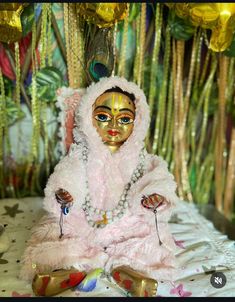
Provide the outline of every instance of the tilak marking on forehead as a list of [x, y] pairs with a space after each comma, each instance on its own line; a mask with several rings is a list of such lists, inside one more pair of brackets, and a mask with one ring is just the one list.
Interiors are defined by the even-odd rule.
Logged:
[[[114, 116], [117, 115], [119, 110], [118, 111], [115, 107], [116, 100], [114, 92], [112, 95], [112, 106], [111, 111]], [[122, 102], [123, 98], [122, 100], [122, 95], [118, 95], [118, 105]]]

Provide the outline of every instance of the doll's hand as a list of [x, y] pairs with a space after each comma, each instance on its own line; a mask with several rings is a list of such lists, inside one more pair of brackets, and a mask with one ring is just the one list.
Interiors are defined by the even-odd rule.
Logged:
[[147, 196], [143, 196], [141, 200], [141, 202], [142, 206], [153, 211], [154, 211], [158, 208], [161, 207], [167, 203], [166, 198], [161, 195], [155, 193]]
[[69, 192], [65, 190], [60, 188], [61, 189], [58, 189], [55, 193], [55, 195], [57, 202], [63, 205], [69, 204], [70, 202], [70, 205], [73, 201], [73, 198]]

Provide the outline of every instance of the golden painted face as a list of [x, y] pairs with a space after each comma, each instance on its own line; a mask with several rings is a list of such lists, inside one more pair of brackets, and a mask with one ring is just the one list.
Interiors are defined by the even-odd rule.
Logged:
[[121, 93], [117, 92], [107, 92], [98, 97], [93, 105], [93, 112], [92, 116], [93, 126], [96, 128], [104, 143], [116, 150], [126, 141], [132, 132], [134, 126], [135, 112], [135, 107], [134, 102], [125, 95]]

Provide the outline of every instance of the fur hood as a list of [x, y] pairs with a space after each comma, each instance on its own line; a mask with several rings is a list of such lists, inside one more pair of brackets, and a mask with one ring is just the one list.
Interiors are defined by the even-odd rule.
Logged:
[[129, 82], [123, 77], [113, 76], [115, 77], [103, 78], [97, 83], [93, 83], [87, 88], [86, 92], [76, 110], [75, 115], [75, 120], [76, 126], [74, 129], [74, 137], [76, 142], [78, 142], [82, 139], [84, 139], [88, 145], [90, 150], [94, 151], [97, 149], [102, 150], [104, 154], [110, 153], [107, 147], [103, 143], [95, 128], [93, 127], [92, 122], [92, 106], [98, 97], [104, 93], [107, 90], [116, 86], [129, 93], [133, 93], [135, 97], [136, 115], [134, 123], [134, 128], [132, 133], [128, 140], [125, 142], [115, 154], [114, 157], [121, 154], [126, 154], [131, 148], [131, 151], [134, 145], [139, 151], [143, 146], [143, 141], [145, 138], [149, 125], [150, 119], [149, 110], [144, 93], [136, 84]]

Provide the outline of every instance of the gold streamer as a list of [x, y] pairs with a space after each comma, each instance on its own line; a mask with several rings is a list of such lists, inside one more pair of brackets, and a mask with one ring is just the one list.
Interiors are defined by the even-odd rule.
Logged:
[[47, 27], [47, 49], [48, 65], [51, 66], [52, 66], [52, 27], [52, 3], [47, 3], [47, 14], [48, 18]]
[[232, 98], [234, 93], [235, 77], [234, 73], [235, 59], [234, 57], [229, 59], [229, 68], [228, 77], [229, 81], [227, 83], [227, 90], [226, 88], [227, 93], [226, 93], [228, 101], [231, 100], [232, 103]]
[[206, 59], [205, 57], [205, 62], [203, 64], [203, 68], [200, 78], [199, 82], [199, 86], [200, 88], [205, 81], [206, 73], [208, 68], [208, 64], [211, 56], [211, 51], [209, 50], [207, 50]]
[[[193, 105], [188, 107], [187, 116], [188, 123], [187, 124], [187, 128], [190, 129], [189, 138], [190, 143], [191, 147], [189, 167], [189, 171], [191, 171], [195, 163], [196, 149], [196, 125], [198, 113], [199, 112], [202, 105], [202, 95], [198, 95], [201, 88], [198, 83], [199, 76], [200, 70], [200, 64], [197, 63], [200, 62], [201, 52], [200, 50], [202, 45], [202, 40], [200, 36], [201, 35], [201, 31], [199, 30], [196, 35], [195, 42], [196, 43], [195, 48], [195, 59], [196, 57], [194, 76], [192, 79], [192, 96], [195, 100], [199, 100], [196, 108], [195, 110]], [[186, 99], [186, 107], [189, 100]], [[184, 120], [184, 127], [186, 124], [186, 120]], [[192, 61], [191, 62], [193, 65]]]
[[[214, 161], [213, 157], [213, 153], [211, 153], [207, 155], [205, 159], [200, 165], [199, 173], [197, 173], [197, 184], [195, 192], [195, 194], [197, 197], [198, 203], [203, 204], [208, 203], [210, 190], [211, 183], [213, 176], [214, 172], [213, 161]], [[206, 179], [207, 181], [204, 180]]]
[[147, 5], [146, 3], [142, 3], [141, 7], [141, 11], [140, 30], [140, 39], [139, 60], [139, 64], [137, 76], [137, 84], [140, 88], [142, 83], [143, 77], [143, 70], [144, 54], [145, 46], [146, 28], [146, 11]]
[[[32, 130], [31, 149], [28, 160], [25, 173], [24, 182], [24, 188], [28, 188], [30, 184], [30, 196], [37, 194], [34, 190], [34, 186], [35, 180], [40, 177], [38, 171], [36, 168], [36, 163], [39, 159], [39, 154], [38, 149], [39, 151], [40, 137], [40, 110], [39, 101], [37, 98], [36, 74], [37, 68], [38, 70], [38, 65], [36, 53], [36, 23], [35, 18], [32, 27], [32, 97], [31, 101], [32, 115]], [[44, 35], [42, 38], [44, 41]]]
[[[156, 92], [156, 77], [158, 66], [158, 59], [160, 47], [160, 43], [162, 26], [162, 7], [158, 2], [156, 5], [155, 30], [154, 47], [153, 49], [151, 66], [150, 77], [150, 81], [149, 98], [148, 96], [150, 111], [150, 116], [152, 117], [153, 115], [154, 103]], [[149, 129], [146, 141], [147, 148], [150, 153], [152, 149], [151, 144], [151, 137], [150, 129]]]
[[226, 184], [225, 190], [224, 205], [224, 213], [227, 218], [230, 219], [232, 218], [232, 214], [234, 210], [233, 203], [234, 199], [235, 185], [235, 127], [233, 127], [231, 137], [230, 147], [228, 163], [227, 167]]
[[[68, 51], [72, 51], [71, 58], [72, 65], [71, 66], [73, 76], [72, 79], [72, 88], [78, 88], [79, 86], [78, 84], [79, 80], [76, 75], [77, 58], [79, 58], [79, 54], [78, 47], [79, 47], [78, 42], [78, 31], [76, 13], [76, 6], [72, 3], [70, 3], [69, 6], [69, 25], [71, 26], [71, 30], [69, 34], [69, 38], [70, 50]], [[76, 52], [76, 56], [74, 55]]]
[[50, 170], [49, 161], [49, 152], [48, 145], [49, 147], [48, 140], [47, 117], [47, 106], [45, 102], [42, 102], [42, 121], [44, 132], [44, 153], [45, 163], [46, 175], [48, 178]]
[[68, 72], [69, 86], [75, 89], [81, 87], [83, 87], [84, 83], [84, 76], [82, 72], [82, 63], [84, 66], [84, 51], [83, 38], [82, 29], [80, 28], [81, 22], [79, 16], [76, 9], [76, 3], [64, 3], [64, 25], [66, 45], [67, 64], [68, 68]]
[[215, 177], [215, 197], [216, 207], [221, 213], [223, 210], [223, 173], [224, 161], [223, 157], [225, 138], [225, 116], [226, 94], [227, 73], [228, 67], [228, 59], [225, 55], [220, 55], [219, 60], [219, 69], [220, 73], [219, 80], [219, 102], [218, 121], [218, 125], [216, 145], [216, 154]]
[[51, 32], [51, 12], [52, 6], [51, 8], [51, 3], [43, 3], [42, 6], [42, 16], [41, 35], [40, 41], [41, 45], [41, 50], [42, 48], [40, 55], [41, 65], [40, 63], [41, 68], [47, 67], [45, 66], [47, 65], [52, 66], [52, 44], [51, 37], [52, 39]]
[[211, 68], [209, 76], [205, 85], [203, 91], [201, 95], [201, 102], [204, 98], [205, 99], [204, 102], [203, 117], [201, 130], [200, 137], [197, 149], [196, 162], [198, 165], [199, 167], [200, 165], [201, 156], [203, 149], [203, 143], [205, 143], [206, 128], [207, 126], [208, 120], [208, 116], [209, 104], [212, 86], [216, 70], [217, 65], [217, 61], [214, 55], [213, 56], [212, 66]]
[[15, 58], [16, 74], [16, 87], [15, 100], [17, 104], [19, 107], [20, 109], [20, 72], [21, 74], [20, 65], [20, 60], [19, 47], [19, 43], [17, 42], [15, 42]]
[[[32, 72], [32, 101], [31, 99], [32, 105], [32, 114], [33, 126], [32, 147], [32, 151], [30, 163], [31, 163], [37, 159], [38, 153], [38, 143], [40, 131], [40, 123], [39, 106], [37, 98], [36, 83], [36, 72], [37, 68], [35, 64], [36, 62], [35, 57], [36, 59], [36, 50], [35, 52], [36, 44], [36, 21], [34, 20], [32, 31], [32, 57], [35, 58], [31, 61], [33, 62], [32, 67], [33, 65]], [[46, 6], [44, 5], [43, 7], [44, 11], [44, 15], [42, 15], [42, 27], [41, 32], [42, 30], [41, 38], [43, 42], [42, 46], [45, 51], [46, 49], [46, 33], [44, 29], [46, 29]], [[42, 52], [43, 54], [41, 60], [41, 67], [45, 67], [45, 55], [43, 50]]]
[[197, 35], [194, 35], [193, 40], [191, 56], [189, 73], [188, 77], [187, 84], [186, 92], [184, 100], [185, 109], [183, 115], [183, 120], [182, 131], [185, 132], [187, 117], [188, 116], [189, 104], [191, 93], [193, 77], [195, 70], [196, 60], [197, 42]]
[[69, 5], [68, 3], [64, 3], [64, 27], [66, 46], [67, 65], [68, 75], [69, 86], [73, 85], [72, 84], [72, 80], [71, 57], [71, 52], [69, 50], [69, 39], [68, 26], [69, 14], [68, 16], [69, 10]]
[[[78, 48], [78, 57], [80, 58], [79, 62], [78, 62], [77, 58], [75, 62], [76, 70], [78, 86], [76, 87], [84, 87], [85, 83], [85, 79], [83, 69], [82, 63], [84, 66], [84, 33], [83, 35], [84, 22], [85, 22], [80, 16], [75, 19], [77, 22], [78, 40], [77, 44], [78, 45], [74, 44], [74, 48]], [[78, 14], [76, 11], [76, 15], [78, 16]], [[77, 6], [74, 7], [77, 8]]]
[[190, 187], [189, 178], [187, 169], [186, 150], [186, 138], [184, 126], [185, 105], [183, 101], [184, 101], [183, 96], [183, 78], [184, 62], [183, 57], [184, 59], [184, 54], [185, 42], [183, 41], [178, 41], [179, 45], [178, 50], [179, 48], [179, 50], [178, 54], [180, 58], [181, 54], [183, 56], [179, 59], [181, 67], [179, 67], [180, 73], [180, 77], [179, 77], [182, 84], [180, 84], [180, 92], [179, 96], [180, 96], [179, 102], [180, 100], [179, 107], [179, 137], [180, 143], [179, 141], [180, 146], [179, 149], [181, 160], [181, 175], [182, 187], [184, 191], [185, 195], [185, 198], [189, 199], [187, 200], [191, 202], [193, 201], [193, 200]]
[[129, 18], [128, 20], [129, 14], [129, 9], [130, 5], [131, 4], [127, 3], [127, 9], [126, 16], [124, 20], [123, 32], [122, 39], [121, 52], [120, 57], [120, 61], [118, 71], [118, 75], [122, 77], [125, 77], [126, 75], [126, 66], [125, 62], [126, 58], [127, 45], [128, 39], [128, 30]]
[[116, 73], [117, 57], [116, 45], [117, 33], [117, 24], [116, 22], [114, 27], [113, 34], [113, 53], [114, 61], [113, 66], [112, 75], [113, 77]]
[[[228, 161], [227, 164], [226, 182], [225, 186], [224, 203], [224, 213], [227, 218], [230, 219], [233, 217], [234, 208], [233, 204], [235, 189], [235, 128], [233, 125], [232, 130], [230, 144]], [[231, 105], [235, 106], [234, 89], [235, 79], [234, 72], [235, 58], [230, 58], [229, 61], [229, 68], [228, 77], [229, 81], [227, 83], [227, 90], [226, 97], [229, 103], [231, 101]]]
[[[197, 179], [197, 185], [195, 190], [195, 194], [194, 196], [196, 201], [200, 203], [208, 203], [210, 191], [211, 191], [212, 182], [214, 175], [215, 168], [214, 165], [215, 161], [214, 160], [214, 156], [215, 144], [217, 136], [217, 128], [218, 120], [215, 115], [212, 127], [212, 132], [211, 139], [209, 144], [207, 144], [208, 146], [207, 154], [203, 162], [197, 165], [197, 169], [198, 171], [196, 175]], [[202, 172], [201, 165], [202, 167], [202, 165], [205, 167]]]
[[[178, 148], [178, 154], [176, 158], [175, 156], [175, 162], [176, 160], [179, 164], [179, 170], [181, 174], [181, 178], [182, 190], [184, 191], [184, 188], [182, 176], [182, 162], [181, 155], [184, 151], [181, 147], [182, 138], [183, 134], [181, 132], [181, 123], [183, 108], [183, 67], [184, 49], [185, 45], [184, 41], [177, 40], [176, 44], [177, 48], [176, 53], [177, 51], [177, 69], [176, 88], [176, 92], [177, 102], [175, 99], [176, 105], [177, 103], [176, 111], [177, 117], [176, 115], [177, 122], [177, 126], [175, 130], [176, 132], [177, 142]], [[183, 194], [184, 197], [184, 192]]]
[[169, 164], [171, 162], [172, 158], [171, 159], [172, 153], [173, 133], [173, 123], [174, 119], [173, 110], [173, 73], [171, 72], [170, 76], [168, 94], [167, 114], [166, 121], [167, 121], [166, 126], [166, 131], [164, 136], [163, 149], [163, 156]]
[[182, 127], [183, 125], [183, 120], [184, 112], [185, 108], [183, 100], [183, 71], [184, 63], [183, 65], [184, 51], [184, 45], [185, 47], [184, 41], [178, 40], [176, 43], [177, 48], [176, 49], [176, 58], [174, 58], [174, 65], [175, 63], [174, 72], [175, 89], [174, 100], [175, 105], [174, 110], [175, 115], [174, 116], [175, 121], [174, 134], [174, 149], [175, 151], [174, 156], [175, 172], [179, 180], [179, 194], [182, 196], [180, 197], [186, 199], [192, 203], [192, 196], [189, 182], [189, 178], [187, 169], [186, 152], [186, 142], [185, 144], [186, 137]]
[[179, 123], [178, 119], [179, 115], [179, 105], [181, 92], [180, 89], [180, 83], [182, 83], [182, 81], [180, 78], [181, 73], [180, 72], [180, 68], [179, 59], [180, 51], [176, 45], [178, 41], [173, 41], [173, 77], [175, 90], [174, 97], [174, 150], [174, 172], [177, 184], [178, 184], [178, 193], [180, 198], [184, 199], [183, 189], [182, 187], [181, 178], [180, 167], [180, 163], [179, 158], [180, 160], [179, 140], [178, 133]]
[[33, 127], [33, 132], [32, 151], [33, 158], [35, 161], [38, 157], [38, 148], [40, 124], [39, 105], [39, 100], [37, 99], [36, 90], [36, 79], [35, 75], [33, 75], [32, 80], [32, 109]]
[[[15, 42], [15, 63], [16, 69], [15, 67], [16, 73], [16, 82], [15, 97], [15, 101], [17, 105], [18, 109], [18, 117], [20, 113], [20, 86], [21, 76], [20, 63], [19, 44], [18, 42]], [[17, 158], [21, 157], [20, 156], [20, 139], [23, 135], [20, 123], [18, 126], [18, 133], [17, 154]]]
[[0, 181], [1, 191], [0, 189], [1, 194], [1, 198], [4, 198], [4, 170], [3, 159], [4, 153], [3, 155], [4, 145], [4, 131], [6, 123], [6, 111], [5, 94], [5, 90], [3, 78], [1, 68], [0, 69]]
[[197, 48], [196, 65], [195, 71], [194, 84], [195, 91], [197, 94], [197, 98], [199, 97], [198, 95], [199, 89], [199, 85], [200, 69], [201, 63], [200, 65], [201, 59], [201, 52], [202, 48], [203, 38], [201, 34], [202, 32], [200, 28], [199, 27], [198, 34], [198, 39], [199, 41], [197, 43], [198, 47]]
[[42, 17], [41, 34], [40, 40], [41, 44], [41, 50], [42, 48], [40, 55], [40, 67], [43, 68], [46, 66], [46, 62], [47, 48], [47, 20], [48, 4], [46, 3], [42, 3]]
[[[163, 70], [163, 81], [161, 86], [160, 95], [158, 102], [158, 109], [157, 116], [155, 124], [155, 128], [153, 142], [153, 148], [152, 148], [154, 155], [157, 151], [157, 147], [162, 145], [162, 138], [164, 129], [165, 115], [165, 109], [166, 97], [168, 78], [169, 71], [170, 55], [170, 28], [171, 27], [167, 26], [166, 31], [165, 49], [164, 53]], [[162, 154], [162, 151], [159, 147], [159, 154]]]
[[133, 81], [136, 83], [138, 81], [139, 67], [140, 49], [140, 18], [141, 18], [140, 14], [139, 14], [136, 19], [136, 50], [134, 64], [133, 77]]

